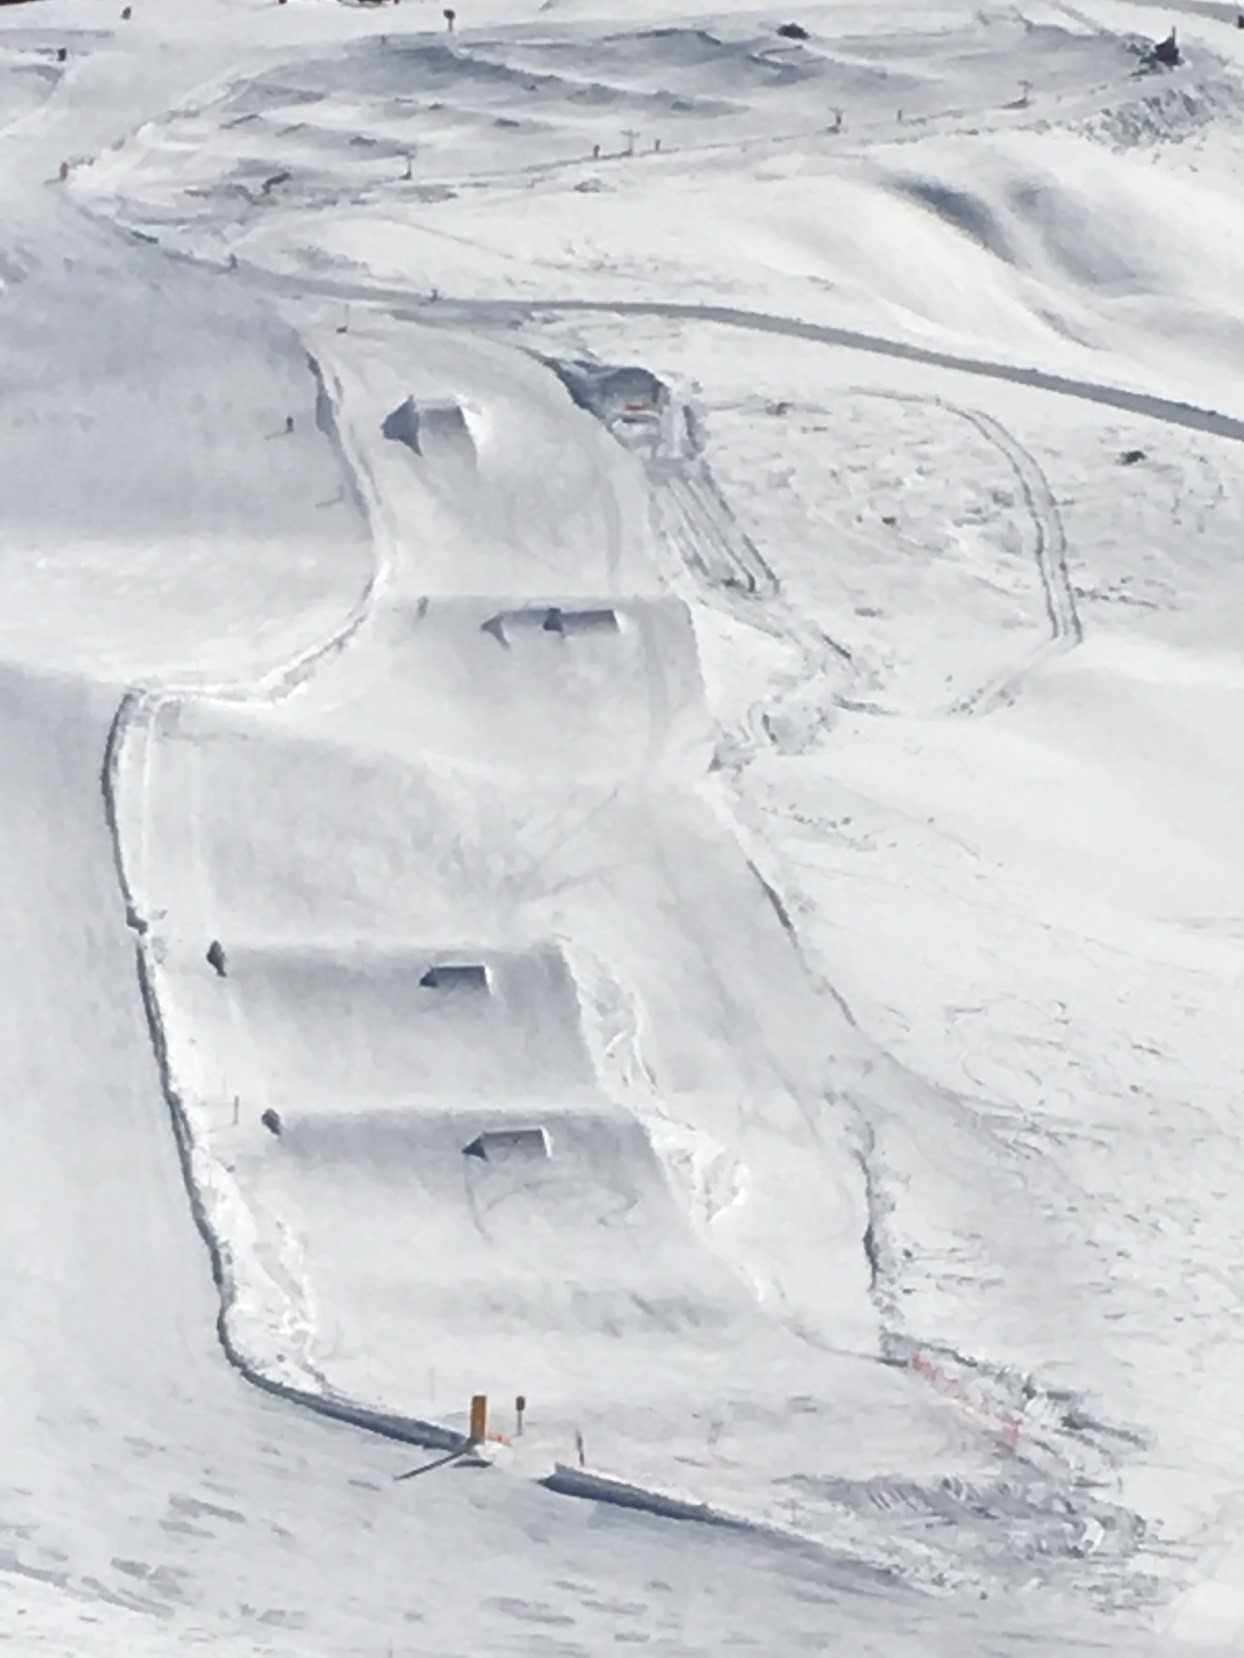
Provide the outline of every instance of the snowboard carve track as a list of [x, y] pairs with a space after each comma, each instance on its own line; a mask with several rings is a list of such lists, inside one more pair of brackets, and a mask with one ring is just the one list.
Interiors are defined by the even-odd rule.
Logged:
[[997, 420], [976, 410], [958, 411], [1003, 453], [1015, 474], [1032, 519], [1036, 534], [1035, 555], [1052, 636], [1024, 665], [984, 687], [958, 705], [954, 711], [981, 714], [1013, 700], [1025, 680], [1040, 665], [1082, 643], [1084, 634], [1067, 565], [1067, 544], [1061, 514], [1045, 475], [1031, 453]]
[[1061, 514], [1043, 470], [1025, 446], [997, 419], [979, 410], [963, 407], [938, 397], [926, 398], [884, 392], [872, 394], [893, 402], [925, 405], [942, 409], [969, 423], [1001, 454], [1016, 480], [1033, 528], [1033, 553], [1041, 584], [1050, 635], [1023, 663], [1012, 669], [1003, 670], [981, 686], [950, 704], [946, 713], [982, 715], [1013, 701], [1027, 678], [1044, 663], [1082, 643], [1084, 633], [1067, 564], [1067, 542]]

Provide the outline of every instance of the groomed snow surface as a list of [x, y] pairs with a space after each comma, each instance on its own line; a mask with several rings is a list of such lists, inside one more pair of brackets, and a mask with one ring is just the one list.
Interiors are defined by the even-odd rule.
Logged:
[[[453, 1658], [517, 1654], [1153, 1655], [1244, 1651], [1243, 1041], [1244, 349], [1244, 42], [1232, 5], [844, 0], [689, 16], [667, 0], [479, 0], [447, 30], [440, 5], [311, 0], [36, 0], [0, 9], [0, 1111], [1, 1642], [17, 1654]], [[483, 1455], [462, 1458], [478, 1393], [492, 1408]], [[1151, 59], [1173, 22], [1183, 61]]]

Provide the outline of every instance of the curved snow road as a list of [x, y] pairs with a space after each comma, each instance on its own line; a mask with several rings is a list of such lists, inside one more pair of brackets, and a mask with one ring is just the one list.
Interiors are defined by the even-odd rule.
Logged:
[[[803, 340], [1045, 392], [1114, 409], [1167, 424], [1244, 443], [1244, 418], [1150, 393], [1054, 373], [1032, 367], [967, 356], [857, 330], [739, 308], [707, 304], [643, 300], [509, 299], [429, 298], [401, 288], [274, 272], [246, 261], [238, 261], [236, 271], [288, 295], [309, 295], [376, 303], [424, 322], [455, 324], [482, 320], [506, 326], [530, 317], [570, 313], [649, 317], [710, 323]], [[225, 265], [168, 249], [170, 256], [224, 271]]]
[[1043, 370], [973, 358], [850, 329], [721, 306], [641, 301], [536, 301], [532, 302], [440, 301], [455, 312], [474, 311], [500, 316], [590, 312], [619, 315], [644, 315], [713, 323], [805, 340], [1049, 392], [1147, 417], [1161, 422], [1244, 442], [1244, 419], [1151, 394], [1055, 374]]

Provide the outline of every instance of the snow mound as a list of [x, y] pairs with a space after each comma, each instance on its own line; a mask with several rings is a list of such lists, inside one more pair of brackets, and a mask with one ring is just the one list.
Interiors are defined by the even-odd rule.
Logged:
[[[1069, 339], [1095, 347], [1124, 342], [1138, 361], [1174, 363], [1207, 386], [1221, 350], [1244, 351], [1235, 298], [1244, 279], [1244, 230], [1224, 208], [1217, 187], [1187, 173], [1157, 170], [1130, 154], [1114, 152], [1071, 135], [1001, 136], [986, 152], [959, 140], [925, 145], [919, 174], [886, 166], [887, 188], [897, 202], [917, 204], [933, 227], [942, 269], [961, 265], [956, 293], [971, 291], [991, 306], [1000, 323], [1008, 311], [1025, 314], [1026, 331], [1045, 325]], [[918, 302], [910, 291], [892, 290], [928, 324], [960, 328], [963, 320], [955, 298], [930, 283]], [[1195, 290], [1201, 303], [1195, 312], [1186, 299]]]

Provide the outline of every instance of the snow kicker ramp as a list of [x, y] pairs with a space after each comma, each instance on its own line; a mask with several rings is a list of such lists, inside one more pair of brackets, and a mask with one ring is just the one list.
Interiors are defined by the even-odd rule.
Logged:
[[550, 597], [393, 601], [379, 608], [358, 650], [348, 651], [330, 673], [309, 684], [276, 716], [284, 729], [302, 726], [313, 717], [318, 735], [397, 754], [416, 752], [447, 765], [507, 773], [515, 784], [553, 774], [581, 777], [684, 770], [691, 759], [707, 764], [712, 732], [703, 710], [694, 633], [685, 607], [672, 600], [627, 600], [554, 592]]

